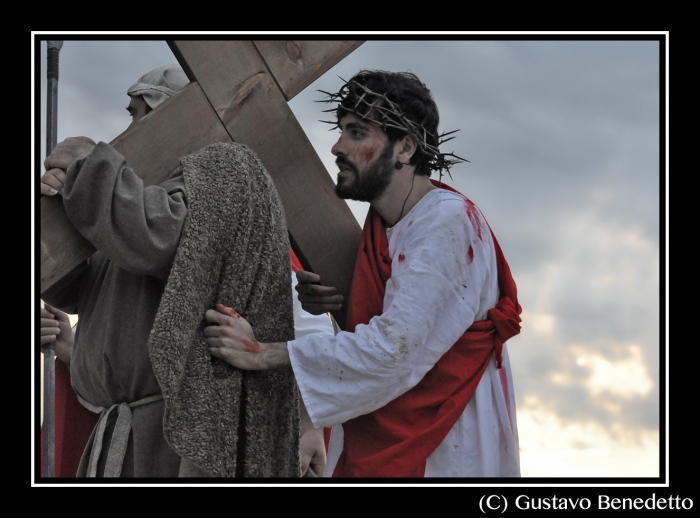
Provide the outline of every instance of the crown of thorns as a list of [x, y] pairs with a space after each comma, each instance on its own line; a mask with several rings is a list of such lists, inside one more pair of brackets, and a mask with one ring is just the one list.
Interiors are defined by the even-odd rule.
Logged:
[[[420, 124], [416, 123], [405, 116], [400, 107], [385, 95], [374, 92], [370, 89], [354, 80], [346, 81], [340, 78], [345, 83], [337, 93], [331, 93], [321, 90], [317, 90], [329, 98], [316, 102], [333, 103], [339, 103], [344, 111], [354, 114], [362, 119], [377, 123], [386, 134], [388, 127], [409, 133], [423, 153], [428, 156], [428, 166], [431, 171], [438, 171], [441, 180], [444, 169], [451, 178], [450, 168], [456, 164], [469, 161], [458, 156], [453, 153], [442, 153], [438, 147], [455, 137], [444, 138], [460, 130], [455, 130], [437, 135], [437, 138]], [[339, 127], [339, 121], [319, 121], [334, 125], [331, 130]], [[325, 112], [336, 112], [338, 107], [322, 111]], [[437, 142], [437, 147], [428, 142]]]

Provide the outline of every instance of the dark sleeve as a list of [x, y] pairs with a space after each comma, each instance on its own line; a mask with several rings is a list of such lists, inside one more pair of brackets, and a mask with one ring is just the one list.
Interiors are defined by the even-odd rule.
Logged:
[[165, 182], [156, 186], [144, 187], [143, 182], [128, 165], [125, 158], [107, 143], [100, 142], [86, 158], [75, 162], [68, 168], [63, 197], [67, 215], [79, 232], [101, 252], [118, 266], [133, 273], [167, 279], [187, 213], [185, 188], [181, 165], [176, 169]]

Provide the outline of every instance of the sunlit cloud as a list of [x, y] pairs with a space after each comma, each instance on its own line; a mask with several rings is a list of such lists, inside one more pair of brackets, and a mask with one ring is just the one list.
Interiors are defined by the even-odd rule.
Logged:
[[539, 333], [550, 334], [554, 328], [555, 322], [555, 317], [550, 314], [538, 314], [534, 316], [532, 326], [535, 331]]
[[525, 323], [524, 326], [531, 328], [536, 333], [544, 335], [550, 335], [553, 331], [555, 326], [556, 320], [554, 315], [546, 313], [539, 313], [523, 312], [522, 318]]
[[585, 384], [595, 397], [606, 391], [618, 396], [628, 398], [636, 396], [646, 396], [654, 387], [654, 382], [650, 377], [640, 347], [636, 345], [631, 345], [627, 347], [629, 354], [624, 360], [612, 361], [598, 354], [582, 350], [576, 361], [578, 365], [590, 369], [591, 375]]
[[614, 430], [608, 430], [595, 421], [579, 422], [565, 422], [553, 412], [544, 408], [534, 396], [525, 399], [525, 404], [517, 409], [521, 456], [521, 472], [523, 477], [657, 477], [659, 473], [659, 432], [647, 430], [631, 432], [616, 426]]

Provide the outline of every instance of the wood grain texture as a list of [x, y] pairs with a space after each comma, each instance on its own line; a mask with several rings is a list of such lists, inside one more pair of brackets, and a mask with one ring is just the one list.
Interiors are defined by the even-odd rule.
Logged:
[[[286, 102], [360, 45], [360, 41], [214, 41], [167, 41], [192, 83], [141, 120], [139, 124], [110, 143], [124, 155], [146, 186], [160, 183], [179, 163], [179, 159], [211, 143], [237, 141], [247, 145], [256, 152], [273, 179], [284, 204], [291, 241], [304, 266], [321, 275], [324, 284], [336, 287], [348, 299], [361, 229], [345, 202], [336, 197], [332, 180]], [[94, 249], [69, 222], [59, 198], [44, 197], [40, 200], [41, 222], [41, 293], [93, 253]], [[339, 324], [344, 328], [345, 314], [345, 310], [335, 314]]]
[[[110, 143], [124, 156], [137, 175], [144, 181], [144, 185], [160, 184], [178, 165], [181, 157], [196, 151], [213, 142], [232, 142], [197, 83], [192, 83], [183, 90], [162, 104], [159, 108], [145, 117], [132, 129], [121, 134]], [[41, 288], [42, 293], [94, 252], [94, 247], [82, 237], [68, 219], [60, 197], [42, 196], [40, 201], [41, 231], [40, 263], [41, 267]]]
[[361, 45], [364, 41], [342, 40], [333, 41], [289, 40], [256, 40], [253, 45], [257, 48], [288, 102], [290, 100], [329, 70], [336, 64]]
[[70, 221], [63, 206], [62, 198], [58, 195], [54, 196], [46, 196], [42, 195], [40, 199], [40, 226], [41, 230], [40, 243], [40, 289], [42, 293], [90, 256], [95, 250], [92, 244], [84, 238], [75, 228]]
[[[272, 178], [283, 202], [289, 231], [297, 253], [305, 264], [320, 275], [324, 284], [336, 287], [348, 300], [361, 229], [346, 203], [334, 194], [335, 185], [292, 112], [283, 94], [269, 73], [265, 64], [254, 49], [252, 42], [240, 41], [176, 41], [169, 44], [181, 63], [185, 63], [202, 88], [233, 140], [247, 145], [257, 154]], [[344, 328], [345, 310], [335, 315], [340, 325]]]

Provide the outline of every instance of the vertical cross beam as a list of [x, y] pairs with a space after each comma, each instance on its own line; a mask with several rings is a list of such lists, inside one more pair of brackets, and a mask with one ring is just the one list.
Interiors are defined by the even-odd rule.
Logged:
[[[146, 185], [159, 183], [178, 165], [180, 157], [196, 151], [213, 142], [241, 142], [254, 150], [271, 176], [283, 202], [292, 243], [304, 266], [321, 275], [324, 284], [334, 286], [348, 299], [361, 229], [346, 203], [335, 196], [333, 182], [287, 104], [294, 96], [362, 43], [358, 41], [188, 41], [167, 42], [191, 81], [187, 87], [144, 118], [135, 127], [116, 138], [111, 144], [124, 155]], [[41, 197], [41, 293], [92, 254], [95, 249], [71, 225], [58, 197]], [[334, 315], [344, 328], [345, 310]]]

